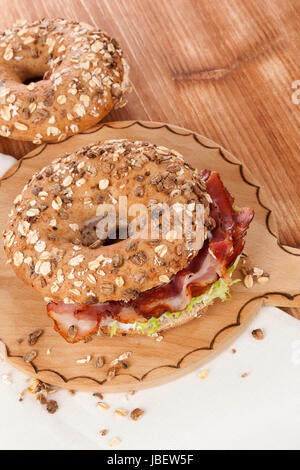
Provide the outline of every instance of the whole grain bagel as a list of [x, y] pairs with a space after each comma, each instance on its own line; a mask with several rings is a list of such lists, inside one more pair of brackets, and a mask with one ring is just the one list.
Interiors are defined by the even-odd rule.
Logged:
[[128, 67], [123, 57], [122, 51], [116, 41], [100, 30], [87, 24], [61, 19], [44, 19], [30, 23], [20, 21], [10, 29], [0, 34], [0, 135], [14, 139], [31, 141], [37, 144], [49, 141], [54, 142], [63, 140], [67, 137], [90, 127], [98, 122], [115, 107], [120, 107], [126, 104], [124, 94], [130, 91], [128, 76]]
[[159, 228], [163, 203], [184, 210], [194, 225], [194, 208], [199, 202], [204, 208], [205, 224], [209, 225], [209, 208], [210, 198], [200, 177], [183, 159], [180, 154], [167, 148], [142, 142], [131, 142], [127, 140], [111, 140], [89, 145], [72, 154], [61, 157], [32, 177], [15, 201], [4, 236], [5, 250], [12, 267], [20, 278], [43, 296], [48, 301], [75, 303], [83, 305], [115, 300], [130, 300], [137, 297], [139, 293], [169, 282], [173, 275], [185, 267], [192, 258], [196, 256], [202, 245], [192, 244], [188, 233], [177, 239], [173, 229], [155, 240], [144, 237], [143, 227], [139, 238], [133, 236], [109, 245], [95, 237], [94, 226], [99, 207], [111, 203], [119, 215], [119, 198], [126, 196], [128, 207], [139, 203], [151, 209], [148, 222], [153, 224]]

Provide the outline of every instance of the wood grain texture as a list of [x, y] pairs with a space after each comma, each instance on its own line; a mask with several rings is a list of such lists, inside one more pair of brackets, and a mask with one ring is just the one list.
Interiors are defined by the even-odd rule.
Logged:
[[[278, 305], [284, 307], [300, 307], [300, 280], [293, 274], [300, 270], [300, 249], [281, 247], [273, 233], [273, 215], [268, 212], [269, 203], [263, 188], [258, 188], [252, 174], [245, 168], [241, 169], [238, 161], [227, 151], [219, 148], [217, 144], [199, 135], [184, 129], [153, 122], [122, 122], [103, 125], [55, 145], [45, 145], [28, 156], [2, 179], [0, 190], [0, 233], [7, 222], [7, 214], [16, 195], [33, 173], [45, 166], [56, 152], [71, 153], [79, 147], [98, 140], [125, 138], [133, 140], [144, 140], [149, 136], [152, 142], [173, 148], [183, 154], [187, 162], [197, 169], [210, 165], [221, 174], [226, 187], [237, 196], [237, 205], [253, 207], [256, 215], [249, 229], [245, 249], [252, 266], [259, 266], [271, 275], [268, 284], [255, 283], [252, 289], [246, 289], [242, 282], [232, 286], [232, 299], [228, 302], [216, 302], [202, 316], [176, 328], [163, 332], [164, 340], [159, 342], [145, 336], [123, 337], [96, 337], [89, 343], [69, 344], [53, 330], [53, 325], [45, 311], [45, 303], [41, 297], [16, 277], [12, 269], [6, 265], [4, 252], [0, 244], [0, 303], [5, 305], [5, 309], [0, 309], [0, 350], [2, 340], [8, 348], [8, 362], [30, 375], [52, 384], [77, 390], [98, 390], [116, 392], [145, 388], [169, 382], [195, 369], [220, 352], [242, 332], [258, 312], [262, 305]], [[32, 365], [23, 363], [23, 355], [31, 349], [26, 340], [19, 345], [17, 339], [26, 337], [37, 328], [44, 329], [44, 335], [34, 348], [39, 352]], [[111, 382], [107, 380], [107, 371], [112, 360], [125, 351], [131, 351], [130, 366], [127, 370], [119, 370], [117, 375]], [[95, 357], [100, 355], [105, 357], [105, 367], [96, 370], [92, 362], [84, 365], [75, 362], [88, 355]], [[241, 273], [237, 270], [233, 276], [240, 277]], [[49, 347], [52, 351], [50, 355], [45, 354]]]
[[[102, 28], [119, 39], [131, 66], [131, 77], [134, 90], [127, 107], [110, 114], [106, 120], [141, 119], [170, 122], [196, 131], [211, 138], [229, 150], [248, 166], [259, 183], [264, 185], [278, 221], [280, 242], [295, 247], [300, 247], [300, 196], [298, 191], [300, 170], [299, 112], [300, 106], [292, 103], [292, 83], [300, 78], [299, 61], [300, 37], [299, 33], [300, 5], [298, 0], [145, 0], [12, 0], [0, 0], [0, 28], [8, 28], [17, 18], [36, 19], [46, 16], [51, 17], [62, 16], [88, 22]], [[0, 150], [20, 157], [33, 148], [31, 144], [0, 139]]]

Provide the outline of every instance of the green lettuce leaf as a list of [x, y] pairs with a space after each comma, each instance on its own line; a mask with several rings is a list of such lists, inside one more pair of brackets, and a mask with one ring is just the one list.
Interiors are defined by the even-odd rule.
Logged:
[[115, 321], [111, 327], [110, 332], [110, 338], [112, 338], [116, 333], [118, 325], [118, 321]]

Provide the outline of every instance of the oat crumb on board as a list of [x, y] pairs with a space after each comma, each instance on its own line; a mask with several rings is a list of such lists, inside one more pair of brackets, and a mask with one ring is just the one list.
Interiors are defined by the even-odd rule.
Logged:
[[119, 357], [118, 357], [112, 361], [111, 362], [111, 366], [114, 366], [123, 361], [129, 360], [128, 359], [132, 354], [132, 352], [130, 351], [122, 353]]
[[25, 363], [32, 363], [37, 356], [38, 356], [38, 352], [34, 350], [31, 350], [24, 354], [23, 359]]
[[90, 363], [91, 359], [92, 361], [92, 356], [90, 355], [88, 355], [84, 358], [80, 359], [75, 362], [78, 364], [86, 364]]
[[94, 360], [94, 367], [97, 368], [101, 368], [104, 366], [105, 360], [104, 362], [104, 357], [100, 356], [97, 356]]
[[248, 262], [249, 261], [244, 258], [242, 261], [243, 267], [242, 265], [241, 271], [244, 277], [243, 280], [245, 287], [249, 289], [253, 288], [255, 282], [259, 283], [260, 284], [264, 284], [268, 282], [270, 278], [270, 275], [263, 270], [262, 268], [258, 267], [250, 267]]
[[117, 368], [115, 367], [110, 367], [107, 372], [107, 381], [109, 382], [115, 377], [117, 372]]
[[28, 343], [30, 346], [34, 346], [38, 341], [41, 336], [43, 335], [44, 331], [45, 330], [39, 329], [36, 330], [29, 334], [28, 339]]

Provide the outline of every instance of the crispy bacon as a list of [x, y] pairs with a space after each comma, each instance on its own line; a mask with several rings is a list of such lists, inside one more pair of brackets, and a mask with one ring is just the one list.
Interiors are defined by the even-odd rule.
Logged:
[[62, 302], [56, 303], [49, 303], [47, 307], [48, 315], [54, 320], [56, 329], [67, 341], [76, 342], [91, 336], [97, 331], [102, 320], [106, 318], [110, 318], [125, 323], [133, 323], [137, 321], [145, 322], [152, 317], [158, 317], [166, 311], [173, 312], [184, 310], [189, 304], [193, 297], [201, 295], [220, 277], [227, 281], [226, 273], [228, 269], [235, 261], [242, 251], [244, 246], [246, 232], [254, 216], [253, 210], [246, 208], [239, 210], [233, 210], [233, 204], [234, 200], [223, 184], [218, 173], [208, 170], [203, 170], [201, 176], [206, 185], [207, 191], [212, 200], [210, 214], [215, 220], [216, 226], [198, 254], [189, 264], [186, 268], [178, 272], [169, 283], [142, 293], [135, 300], [128, 303], [115, 301], [94, 305], [87, 305], [83, 306], [74, 304], [67, 305]]

